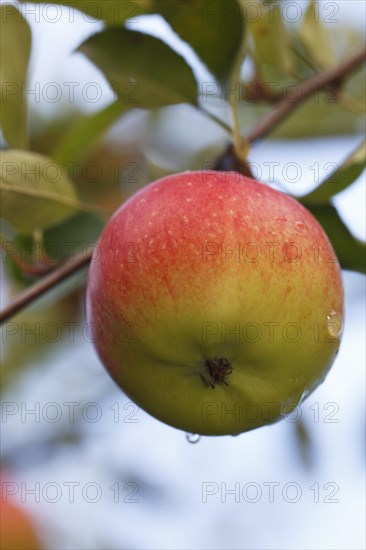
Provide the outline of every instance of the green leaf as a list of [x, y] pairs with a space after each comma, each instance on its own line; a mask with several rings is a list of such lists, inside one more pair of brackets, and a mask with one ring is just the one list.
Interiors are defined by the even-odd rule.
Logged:
[[334, 87], [329, 86], [326, 91], [317, 93], [302, 104], [273, 131], [270, 137], [281, 139], [303, 139], [307, 137], [352, 134], [359, 134], [363, 132], [365, 127], [364, 118], [358, 114], [350, 113], [344, 106], [337, 102], [337, 98], [335, 96]]
[[125, 106], [131, 108], [157, 108], [171, 104], [188, 103], [197, 104], [197, 85], [192, 70], [182, 57], [160, 40], [154, 37], [122, 28], [113, 27], [94, 35], [84, 42], [78, 49], [85, 55], [102, 71]]
[[97, 141], [107, 130], [125, 111], [125, 105], [119, 102], [116, 102], [103, 109], [95, 114], [89, 115], [81, 115], [62, 135], [60, 140], [52, 153], [52, 157], [61, 164], [69, 162], [81, 162], [88, 154]]
[[322, 24], [317, 0], [311, 0], [303, 18], [299, 33], [302, 41], [311, 58], [319, 67], [324, 69], [334, 64], [336, 60], [335, 53], [330, 34], [327, 28]]
[[230, 82], [238, 56], [242, 58], [242, 47], [244, 39], [244, 20], [239, 3], [235, 0], [192, 0], [186, 3], [179, 0], [171, 0], [163, 2], [159, 1], [155, 1], [156, 11], [165, 18], [172, 28], [185, 42], [189, 43], [217, 80], [221, 83]]
[[308, 210], [310, 210], [322, 226], [330, 239], [342, 268], [344, 269], [366, 273], [366, 250], [365, 243], [355, 238], [351, 233], [340, 217], [336, 208], [329, 203], [325, 204], [318, 204], [306, 203], [305, 205]]
[[1, 338], [2, 344], [0, 390], [5, 391], [22, 377], [27, 369], [42, 366], [46, 370], [60, 350], [62, 345], [72, 346], [73, 340], [69, 337], [68, 326], [72, 329], [71, 335], [75, 334], [75, 340], [81, 327], [80, 308], [81, 301], [79, 293], [81, 273], [77, 273], [72, 279], [68, 279], [50, 291], [17, 315], [14, 319], [3, 325], [1, 329]]
[[75, 213], [79, 206], [74, 187], [62, 169], [54, 160], [39, 154], [16, 150], [1, 151], [0, 178], [0, 185], [2, 209], [2, 216], [20, 231], [26, 233], [32, 232], [35, 228], [40, 228], [58, 222]]
[[1, 56], [0, 71], [1, 99], [0, 116], [4, 138], [11, 148], [28, 149], [27, 126], [27, 105], [23, 93], [31, 47], [31, 32], [28, 24], [15, 6], [3, 3], [0, 7], [0, 40]]
[[58, 224], [43, 229], [40, 241], [32, 234], [19, 233], [9, 236], [2, 234], [1, 243], [3, 250], [3, 260], [12, 280], [18, 283], [26, 284], [53, 269], [65, 259], [73, 259], [79, 252], [86, 253], [93, 249], [104, 225], [100, 217], [93, 213], [82, 212], [73, 216]]
[[[291, 69], [291, 59], [289, 53], [289, 38], [283, 21], [281, 9], [278, 5], [259, 6], [257, 17], [248, 17], [248, 29], [254, 44], [254, 58], [258, 72], [265, 81], [269, 79], [283, 77], [288, 74]], [[250, 7], [246, 6], [247, 10]]]
[[347, 188], [350, 185], [358, 178], [364, 169], [366, 164], [366, 141], [363, 141], [361, 145], [357, 148], [331, 176], [324, 181], [313, 191], [300, 199], [305, 203], [319, 203], [326, 202], [333, 196]]
[[310, 469], [313, 464], [313, 443], [311, 431], [310, 432], [309, 428], [302, 418], [299, 418], [294, 425], [292, 425], [295, 430], [296, 445], [300, 460], [305, 468]]
[[[70, 7], [70, 15], [75, 8], [83, 13], [83, 17], [87, 22], [91, 22], [95, 20], [102, 20], [112, 25], [119, 25], [129, 19], [136, 24], [139, 21], [138, 16], [145, 13], [151, 13], [151, 6], [154, 0], [101, 0], [97, 1], [83, 0], [58, 0], [56, 4]], [[46, 0], [35, 0], [31, 3], [39, 4], [50, 3]], [[23, 4], [30, 0], [18, 0]]]
[[94, 245], [103, 229], [104, 225], [100, 217], [93, 213], [86, 213], [82, 212], [72, 217], [57, 225], [48, 228], [44, 231], [43, 238], [43, 245], [48, 258], [52, 261], [61, 261], [66, 258], [69, 258], [80, 252], [86, 252], [89, 246]]

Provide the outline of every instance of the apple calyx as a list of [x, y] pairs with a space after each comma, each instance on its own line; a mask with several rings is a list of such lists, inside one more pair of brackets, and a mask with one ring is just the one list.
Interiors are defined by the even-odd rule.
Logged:
[[232, 372], [231, 364], [226, 357], [219, 357], [214, 359], [206, 359], [201, 370], [201, 375], [203, 379], [208, 385], [210, 388], [214, 389], [216, 384], [223, 384], [228, 385], [227, 378]]

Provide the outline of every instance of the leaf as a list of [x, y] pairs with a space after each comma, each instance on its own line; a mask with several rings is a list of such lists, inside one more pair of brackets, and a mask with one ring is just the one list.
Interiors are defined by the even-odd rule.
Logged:
[[197, 104], [197, 85], [191, 69], [184, 59], [163, 42], [157, 38], [123, 28], [112, 27], [92, 36], [79, 46], [78, 50], [88, 57], [104, 74], [125, 106], [131, 108], [157, 108], [168, 105], [182, 103], [188, 103]]
[[366, 250], [365, 243], [355, 238], [351, 233], [340, 217], [336, 208], [329, 203], [325, 204], [320, 204], [306, 203], [306, 208], [311, 211], [322, 226], [329, 237], [331, 241], [341, 266], [344, 269], [366, 273]]
[[2, 216], [9, 222], [22, 232], [27, 233], [31, 232], [35, 229], [56, 223], [75, 213], [79, 206], [74, 187], [62, 169], [54, 160], [39, 154], [16, 150], [10, 150], [1, 152], [0, 188], [2, 207]]
[[304, 16], [299, 32], [300, 37], [311, 58], [319, 67], [324, 69], [334, 64], [336, 60], [335, 53], [329, 31], [322, 23], [320, 17], [318, 4], [317, 0], [311, 0]]
[[291, 60], [289, 54], [289, 38], [284, 24], [280, 7], [277, 5], [259, 6], [258, 17], [248, 17], [248, 28], [254, 43], [254, 57], [257, 70], [264, 80], [282, 77], [288, 74], [291, 69]]
[[31, 47], [31, 33], [29, 25], [17, 9], [12, 5], [3, 3], [0, 7], [0, 47], [2, 53], [0, 67], [1, 103], [0, 116], [4, 138], [11, 148], [28, 149], [27, 126], [27, 105], [23, 94]]
[[364, 118], [358, 115], [349, 112], [345, 107], [338, 103], [335, 96], [334, 87], [329, 86], [327, 91], [317, 93], [302, 104], [272, 132], [271, 137], [281, 139], [303, 139], [307, 137], [352, 134], [359, 134], [364, 132]]
[[22, 377], [27, 370], [41, 365], [46, 369], [50, 362], [62, 349], [62, 345], [71, 346], [76, 338], [81, 326], [80, 313], [81, 309], [80, 305], [81, 301], [78, 290], [81, 274], [77, 278], [69, 279], [56, 287], [26, 309], [20, 312], [10, 321], [3, 325], [1, 329], [2, 351], [2, 357], [0, 387], [1, 392], [5, 391]]
[[230, 82], [238, 56], [242, 57], [242, 48], [244, 37], [244, 26], [245, 22], [239, 4], [236, 0], [213, 0], [209, 2], [205, 0], [192, 0], [186, 3], [179, 0], [170, 0], [165, 2], [155, 1], [156, 11], [165, 18], [175, 32], [186, 42], [190, 44], [203, 62], [220, 83]]
[[94, 248], [97, 240], [104, 226], [100, 217], [93, 213], [86, 213], [82, 212], [65, 220], [59, 224], [43, 228], [41, 241], [37, 241], [33, 234], [25, 234], [19, 233], [10, 237], [1, 238], [1, 245], [3, 249], [3, 261], [12, 280], [25, 285], [49, 272], [66, 259], [73, 259], [77, 253], [86, 253]]
[[52, 157], [61, 164], [69, 162], [80, 162], [86, 157], [95, 143], [107, 130], [124, 112], [124, 105], [119, 102], [117, 102], [94, 114], [86, 116], [82, 115], [63, 133], [59, 142], [53, 152]]
[[86, 252], [91, 245], [92, 247], [97, 240], [104, 226], [104, 224], [96, 214], [83, 212], [76, 215], [55, 226], [45, 229], [43, 237], [43, 243], [47, 256], [50, 260], [59, 262], [67, 258], [69, 258], [80, 252]]
[[311, 469], [312, 465], [313, 467], [314, 457], [312, 435], [307, 424], [306, 424], [302, 418], [299, 418], [293, 426], [295, 429], [295, 437], [298, 454], [301, 461], [306, 469]]
[[[75, 8], [83, 13], [83, 19], [89, 23], [95, 20], [103, 20], [112, 25], [119, 25], [129, 19], [132, 23], [138, 23], [138, 16], [145, 13], [151, 13], [151, 6], [154, 0], [101, 0], [97, 1], [83, 0], [60, 0], [55, 3], [57, 4], [70, 7], [70, 16]], [[33, 3], [39, 4], [50, 3], [45, 0], [34, 0]], [[23, 4], [30, 0], [18, 0]]]
[[326, 202], [333, 196], [344, 190], [358, 178], [364, 169], [366, 164], [366, 140], [362, 142], [362, 143], [344, 162], [332, 175], [324, 181], [313, 191], [301, 198], [302, 202], [306, 204], [311, 203], [319, 203]]

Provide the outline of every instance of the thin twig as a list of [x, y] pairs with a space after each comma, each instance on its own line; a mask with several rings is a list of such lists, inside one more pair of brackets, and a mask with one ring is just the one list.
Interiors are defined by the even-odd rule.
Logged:
[[266, 136], [271, 132], [293, 111], [311, 96], [315, 92], [322, 89], [327, 85], [331, 83], [337, 83], [354, 70], [366, 59], [366, 52], [364, 46], [361, 49], [356, 51], [333, 68], [324, 71], [298, 85], [298, 91], [297, 98], [293, 100], [285, 98], [278, 102], [271, 112], [260, 121], [247, 135], [247, 139], [251, 142], [256, 141]]
[[8, 320], [24, 308], [46, 292], [85, 266], [91, 261], [92, 251], [88, 251], [87, 253], [83, 253], [75, 257], [72, 261], [68, 261], [64, 264], [57, 268], [38, 282], [19, 294], [11, 303], [0, 312], [0, 324]]
[[[365, 48], [361, 48], [342, 61], [335, 67], [327, 70], [309, 79], [303, 83], [298, 85], [301, 93], [298, 93], [296, 100], [285, 98], [279, 101], [271, 112], [260, 121], [256, 126], [246, 137], [248, 141], [253, 142], [266, 136], [278, 126], [286, 117], [315, 92], [322, 89], [329, 83], [339, 83], [348, 75], [356, 69], [366, 58]], [[43, 279], [24, 291], [0, 313], [0, 324], [8, 320], [17, 313], [47, 291], [88, 264], [91, 259], [91, 253], [81, 255], [61, 266], [57, 268]], [[228, 148], [231, 152], [232, 144], [231, 143]]]

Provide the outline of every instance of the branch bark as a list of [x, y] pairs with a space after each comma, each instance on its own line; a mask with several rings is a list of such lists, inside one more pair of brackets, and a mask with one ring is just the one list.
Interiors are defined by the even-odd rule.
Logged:
[[52, 288], [76, 272], [90, 263], [92, 255], [91, 250], [90, 252], [78, 255], [71, 261], [69, 261], [57, 268], [38, 282], [19, 294], [11, 303], [0, 312], [0, 324], [7, 321], [32, 302]]
[[366, 60], [366, 49], [362, 47], [343, 60], [336, 66], [322, 72], [307, 80], [303, 83], [298, 85], [299, 91], [296, 100], [285, 98], [279, 101], [272, 111], [259, 122], [247, 136], [247, 138], [250, 142], [254, 142], [266, 136], [278, 126], [284, 119], [313, 94], [318, 91], [333, 83], [338, 86], [341, 81], [358, 67], [362, 62]]
[[[322, 89], [329, 84], [333, 83], [338, 85], [366, 59], [365, 47], [362, 47], [343, 60], [336, 66], [320, 73], [299, 85], [300, 92], [295, 100], [284, 98], [278, 102], [271, 112], [260, 121], [247, 135], [247, 139], [252, 143], [265, 137], [279, 125], [282, 121], [315, 92]], [[47, 291], [91, 262], [92, 252], [81, 255], [59, 267], [29, 288], [23, 292], [12, 302], [0, 312], [0, 324], [8, 320]], [[233, 147], [231, 143], [227, 148], [227, 153], [231, 158]]]

